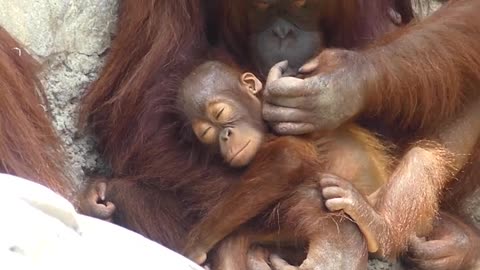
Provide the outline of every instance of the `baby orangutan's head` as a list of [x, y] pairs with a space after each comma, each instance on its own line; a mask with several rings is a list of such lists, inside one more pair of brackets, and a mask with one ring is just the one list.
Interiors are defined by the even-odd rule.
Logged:
[[179, 94], [179, 106], [191, 122], [193, 130], [197, 138], [203, 143], [219, 150], [225, 161], [235, 168], [247, 165], [254, 157], [262, 143], [266, 128], [262, 118], [261, 102], [255, 95], [262, 90], [262, 84], [253, 73], [242, 73], [220, 62], [211, 61], [203, 64], [194, 70], [184, 81]]

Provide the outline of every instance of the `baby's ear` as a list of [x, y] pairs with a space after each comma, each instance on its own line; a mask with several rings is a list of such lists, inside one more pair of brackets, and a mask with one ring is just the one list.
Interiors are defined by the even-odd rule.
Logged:
[[245, 86], [253, 95], [255, 95], [261, 91], [263, 87], [263, 85], [259, 79], [253, 74], [249, 72], [247, 72], [242, 74], [240, 80], [241, 80], [241, 84]]

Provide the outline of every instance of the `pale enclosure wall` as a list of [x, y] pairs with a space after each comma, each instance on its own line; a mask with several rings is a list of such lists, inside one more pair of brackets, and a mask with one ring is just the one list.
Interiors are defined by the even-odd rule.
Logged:
[[63, 140], [70, 160], [71, 170], [77, 184], [83, 183], [86, 174], [99, 167], [103, 167], [94, 150], [92, 138], [86, 137], [79, 133], [76, 126], [78, 113], [77, 113], [79, 98], [88, 86], [96, 77], [102, 65], [115, 30], [118, 5], [117, 0], [0, 0], [0, 24], [4, 27], [24, 45], [44, 66], [43, 82], [46, 89], [55, 127]]

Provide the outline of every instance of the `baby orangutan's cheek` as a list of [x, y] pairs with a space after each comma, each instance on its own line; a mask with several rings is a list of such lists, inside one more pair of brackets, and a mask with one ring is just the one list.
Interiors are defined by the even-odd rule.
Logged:
[[[232, 167], [239, 167], [246, 166], [255, 156], [263, 140], [264, 131], [247, 121], [237, 124], [237, 126], [228, 129], [228, 136], [220, 136], [220, 140], [219, 141], [222, 155], [225, 161]], [[223, 132], [224, 135], [227, 133]]]
[[236, 150], [237, 153], [229, 162], [232, 167], [242, 167], [247, 165], [252, 161], [255, 156], [258, 149], [258, 146], [256, 146], [256, 142], [250, 140], [246, 143], [244, 147], [237, 151]]
[[257, 136], [240, 136], [242, 137], [232, 138], [227, 142], [221, 144], [221, 152], [224, 159], [230, 166], [235, 167], [242, 167], [248, 165], [252, 160], [255, 156], [261, 144], [261, 139]]

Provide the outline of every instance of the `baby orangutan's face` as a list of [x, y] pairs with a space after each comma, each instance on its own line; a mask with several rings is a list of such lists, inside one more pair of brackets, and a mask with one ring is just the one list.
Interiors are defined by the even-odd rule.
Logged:
[[194, 119], [192, 122], [194, 132], [200, 141], [205, 144], [216, 146], [225, 160], [230, 166], [239, 167], [249, 164], [261, 146], [266, 129], [262, 119], [261, 103], [255, 95], [261, 90], [262, 86], [261, 82], [251, 73], [243, 73], [239, 81], [239, 89], [233, 89], [230, 91], [223, 91], [210, 97], [205, 105], [203, 118]]

